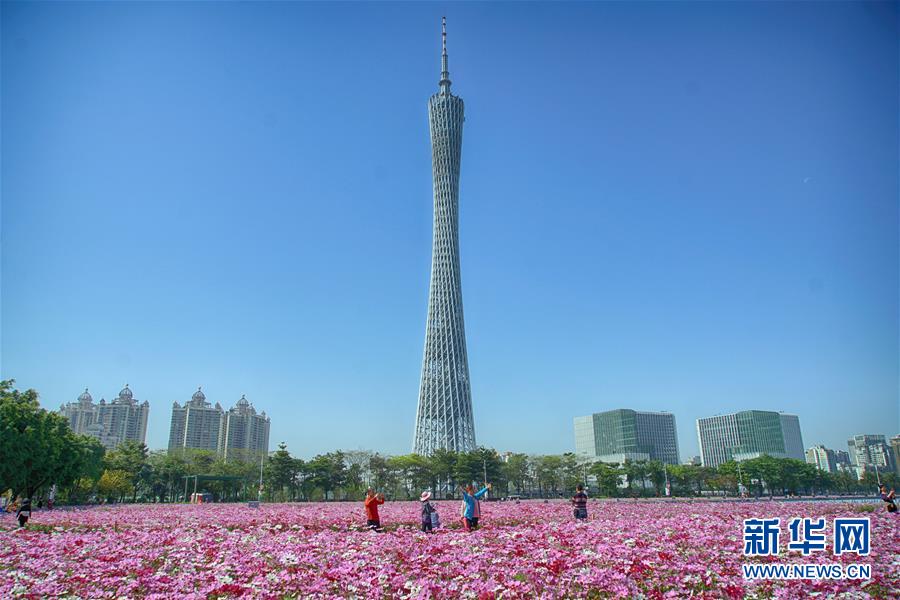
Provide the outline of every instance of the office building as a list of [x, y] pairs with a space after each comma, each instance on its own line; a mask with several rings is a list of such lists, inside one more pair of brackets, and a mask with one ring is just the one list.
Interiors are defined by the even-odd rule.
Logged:
[[805, 458], [805, 454], [799, 422], [798, 416], [788, 414], [780, 413], [780, 417], [785, 448], [785, 454], [787, 458], [791, 458], [803, 461]]
[[627, 409], [618, 409], [574, 418], [576, 453], [584, 457], [590, 457], [603, 462], [620, 463], [625, 461], [656, 460], [669, 464], [678, 464], [678, 448], [674, 414], [662, 412], [644, 412]]
[[803, 444], [798, 417], [770, 411], [749, 410], [731, 414], [698, 419], [697, 424], [698, 439], [701, 452], [701, 461], [704, 466], [715, 467], [731, 460], [742, 461], [767, 455], [782, 458], [793, 458], [804, 460]]

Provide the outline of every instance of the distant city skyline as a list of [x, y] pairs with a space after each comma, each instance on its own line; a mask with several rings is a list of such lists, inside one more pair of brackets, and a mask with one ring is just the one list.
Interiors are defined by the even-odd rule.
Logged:
[[865, 434], [896, 435], [900, 427], [898, 171], [898, 14], [894, 3], [738, 3], [418, 4], [208, 3], [5, 3], [0, 4], [0, 83], [3, 89], [0, 170], [0, 376], [37, 390], [50, 411], [75, 400], [84, 388], [109, 398], [128, 381], [150, 405], [147, 444], [166, 448], [172, 405], [200, 386], [211, 401], [231, 405], [244, 393], [272, 416], [271, 447], [283, 441], [301, 457], [340, 448], [408, 454], [421, 373], [432, 229], [432, 186], [426, 98], [434, 88], [442, 13], [451, 25], [455, 92], [466, 98], [466, 157], [460, 180], [460, 263], [465, 275], [467, 349], [478, 443], [505, 451], [557, 453], [573, 450], [572, 417], [621, 408], [674, 414], [681, 457], [698, 455], [695, 419], [753, 408], [799, 415], [805, 444], [844, 450], [850, 437]]
[[[667, 455], [666, 463], [674, 464], [694, 458], [693, 454], [680, 455], [677, 435], [671, 436], [677, 432], [673, 415], [667, 412], [637, 411], [626, 408], [618, 408], [582, 417], [575, 417], [575, 438], [571, 448], [560, 450], [559, 453], [571, 452], [601, 460], [612, 460], [611, 455], [586, 450], [607, 442], [621, 445], [622, 440], [600, 439], [599, 432], [603, 428], [595, 422], [614, 419], [614, 425], [607, 425], [606, 430], [620, 428], [631, 422], [632, 443], [645, 445], [662, 444], [654, 450], [636, 447], [628, 449], [619, 448], [615, 451], [626, 459], [629, 452], [643, 452], [650, 455], [657, 451]], [[243, 393], [232, 409], [225, 411], [218, 399], [214, 405], [208, 401], [201, 385], [183, 406], [175, 399], [169, 413], [168, 445], [161, 447], [149, 446], [151, 450], [170, 450], [182, 448], [215, 450], [226, 454], [229, 447], [227, 429], [229, 413], [249, 411], [256, 415], [255, 410]], [[748, 409], [744, 413], [770, 412], [778, 421], [786, 456], [810, 462], [809, 451], [819, 448], [830, 450], [820, 443], [803, 442], [798, 416], [779, 412]], [[85, 412], [97, 412], [88, 387], [72, 402], [62, 404], [59, 410], [69, 419], [74, 432], [95, 435], [88, 428], [96, 422], [93, 414], [85, 421]], [[183, 425], [186, 417], [174, 418], [173, 409], [187, 412], [189, 406], [211, 413], [212, 420], [219, 424], [212, 433], [210, 428], [202, 426], [199, 431], [212, 436], [204, 440], [194, 439], [188, 444]], [[871, 432], [850, 434], [848, 444], [857, 439], [875, 439], [885, 447], [885, 451], [900, 456], [900, 434]], [[265, 420], [264, 435], [258, 443], [272, 451], [269, 435], [269, 418], [263, 410], [259, 416]], [[151, 404], [145, 399], [140, 405], [145, 407], [142, 439], [147, 436], [146, 418]], [[694, 419], [697, 427], [701, 421], [716, 420], [737, 415], [716, 415]], [[121, 402], [124, 393], [129, 401], [131, 391], [127, 383], [115, 399]], [[632, 460], [661, 459], [657, 456], [641, 457], [634, 454]], [[499, 452], [520, 451], [514, 448], [501, 449], [495, 447]], [[833, 451], [850, 456], [842, 447]], [[381, 448], [373, 447], [365, 449], [384, 452]], [[333, 447], [337, 449], [350, 450], [359, 448]], [[183, 424], [179, 431], [176, 425], [179, 420]], [[115, 437], [112, 446], [122, 441]], [[644, 421], [635, 423], [635, 417]], [[401, 451], [389, 454], [405, 454]]]

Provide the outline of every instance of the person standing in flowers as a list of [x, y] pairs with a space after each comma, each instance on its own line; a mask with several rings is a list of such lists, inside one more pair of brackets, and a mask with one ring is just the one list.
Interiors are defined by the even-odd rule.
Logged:
[[377, 494], [373, 488], [368, 488], [364, 503], [366, 511], [368, 529], [375, 531], [382, 531], [378, 509], [378, 505], [384, 504], [385, 501], [382, 493]]
[[886, 503], [885, 507], [887, 512], [897, 512], [896, 500], [896, 495], [893, 489], [888, 493], [887, 488], [883, 483], [880, 487], [880, 491], [881, 499]]
[[480, 490], [474, 493], [474, 487], [470, 484], [464, 488], [460, 486], [463, 498], [462, 513], [462, 519], [464, 527], [466, 531], [472, 531], [478, 528], [478, 524], [480, 517], [480, 505], [479, 501], [493, 485], [488, 483]]
[[587, 506], [588, 496], [584, 491], [584, 487], [581, 483], [576, 486], [576, 492], [572, 500], [572, 503], [574, 508], [573, 512], [576, 520], [587, 520]]
[[31, 515], [31, 502], [29, 498], [25, 498], [22, 502], [18, 509], [16, 513], [16, 517], [18, 520], [20, 528], [24, 528], [26, 525]]
[[434, 526], [434, 522], [436, 519], [436, 509], [430, 504], [431, 492], [425, 491], [420, 495], [421, 509], [421, 532], [432, 533]]

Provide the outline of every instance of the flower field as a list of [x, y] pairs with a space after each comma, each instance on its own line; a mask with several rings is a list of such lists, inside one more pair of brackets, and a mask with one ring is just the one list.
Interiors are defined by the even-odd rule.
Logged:
[[[365, 531], [362, 503], [273, 504], [254, 509], [241, 505], [141, 505], [35, 512], [29, 530], [15, 530], [12, 515], [0, 516], [0, 597], [69, 598], [283, 598], [288, 597], [429, 598], [607, 598], [799, 598], [804, 597], [897, 598], [900, 591], [900, 517], [882, 512], [861, 513], [851, 505], [838, 503], [591, 501], [587, 523], [573, 522], [569, 505], [561, 502], [482, 503], [482, 529], [468, 534], [458, 529], [458, 501], [435, 503], [446, 526], [431, 536], [417, 532], [418, 502], [389, 502], [381, 507], [383, 533]], [[796, 563], [854, 562], [871, 564], [873, 577], [867, 581], [744, 581], [740, 564], [753, 560]], [[743, 518], [782, 517], [782, 555], [768, 559], [742, 557]], [[872, 518], [872, 550], [870, 556], [831, 555], [831, 519], [841, 516]], [[787, 520], [793, 517], [827, 518], [829, 549], [807, 557], [786, 550]]]

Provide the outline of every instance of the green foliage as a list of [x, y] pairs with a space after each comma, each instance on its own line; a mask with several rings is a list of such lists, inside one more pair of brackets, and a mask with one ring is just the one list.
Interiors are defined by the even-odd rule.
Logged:
[[526, 492], [526, 486], [530, 483], [531, 479], [529, 457], [524, 454], [512, 454], [502, 466], [504, 477], [510, 484], [516, 493], [520, 495]]
[[264, 474], [264, 480], [269, 493], [269, 498], [279, 500], [294, 499], [298, 490], [298, 475], [302, 461], [293, 458], [288, 451], [285, 443], [281, 442], [276, 451], [267, 459]]
[[333, 492], [345, 483], [346, 475], [346, 467], [344, 461], [344, 456], [342, 452], [338, 451], [314, 457], [306, 464], [304, 470], [305, 478], [313, 487], [322, 491], [325, 500], [329, 500], [329, 492]]
[[623, 474], [617, 465], [613, 465], [601, 462], [597, 462], [591, 465], [589, 472], [595, 477], [601, 494], [608, 496], [614, 496], [618, 495], [619, 489], [618, 487]]
[[127, 471], [115, 469], [107, 469], [101, 476], [97, 486], [98, 493], [103, 497], [113, 501], [122, 501], [125, 496], [134, 492], [134, 488], [131, 474]]
[[85, 474], [95, 474], [99, 467], [99, 462], [103, 455], [102, 448], [95, 441], [74, 434], [69, 427], [67, 420], [60, 415], [40, 408], [37, 393], [33, 390], [22, 392], [15, 389], [13, 380], [0, 381], [0, 455], [3, 459], [0, 463], [0, 489], [11, 489], [14, 495], [24, 494], [31, 497], [55, 484], [61, 487], [69, 486]]

